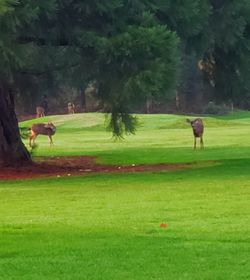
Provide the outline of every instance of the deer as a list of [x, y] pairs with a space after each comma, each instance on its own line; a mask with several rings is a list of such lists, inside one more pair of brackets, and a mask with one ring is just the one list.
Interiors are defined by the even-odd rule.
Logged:
[[75, 112], [75, 105], [73, 103], [69, 102], [68, 105], [68, 114], [74, 114]]
[[45, 109], [43, 107], [39, 106], [37, 106], [36, 109], [36, 114], [37, 118], [44, 117], [45, 115]]
[[203, 148], [204, 148], [203, 137], [204, 127], [202, 119], [198, 118], [193, 120], [187, 119], [186, 121], [191, 124], [193, 130], [194, 140], [194, 149], [196, 149], [196, 138], [200, 138], [200, 147]]
[[34, 146], [34, 144], [36, 138], [39, 134], [43, 135], [47, 135], [49, 137], [50, 143], [50, 147], [53, 143], [52, 137], [55, 133], [56, 131], [56, 128], [52, 122], [48, 122], [47, 124], [43, 123], [41, 123], [33, 124], [30, 129], [31, 130], [31, 134], [29, 138], [29, 144], [31, 148], [32, 146], [32, 141]]

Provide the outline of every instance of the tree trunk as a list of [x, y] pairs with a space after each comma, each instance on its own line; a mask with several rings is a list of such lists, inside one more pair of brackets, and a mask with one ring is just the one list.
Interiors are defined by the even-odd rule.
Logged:
[[83, 88], [79, 89], [80, 95], [80, 102], [81, 104], [80, 103], [81, 108], [81, 112], [86, 112], [86, 101], [85, 90], [86, 89]]
[[18, 122], [16, 116], [14, 108], [14, 99], [10, 88], [5, 81], [0, 80], [0, 166], [18, 166], [25, 164], [29, 164], [32, 162], [29, 153], [26, 148], [22, 142], [18, 126]]

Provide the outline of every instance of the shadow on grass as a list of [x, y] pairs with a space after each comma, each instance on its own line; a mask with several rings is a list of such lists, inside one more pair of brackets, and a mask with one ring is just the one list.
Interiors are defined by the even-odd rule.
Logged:
[[155, 147], [139, 148], [125, 148], [117, 150], [102, 151], [96, 153], [98, 163], [115, 164], [146, 164], [169, 163], [179, 163], [194, 162], [208, 160], [218, 160], [241, 159], [250, 159], [250, 147], [227, 146], [229, 147], [224, 147], [206, 148], [202, 150], [194, 150], [191, 148], [176, 147], [172, 148]]

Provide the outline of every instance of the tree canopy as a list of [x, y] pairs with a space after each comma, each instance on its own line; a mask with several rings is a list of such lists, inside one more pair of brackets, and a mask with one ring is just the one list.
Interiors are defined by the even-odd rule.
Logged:
[[130, 110], [129, 105], [135, 101], [144, 100], [147, 94], [154, 95], [166, 94], [168, 90], [174, 86], [177, 69], [178, 57], [178, 40], [176, 34], [160, 23], [156, 19], [150, 11], [152, 1], [122, 1], [118, 0], [108, 1], [57, 1], [53, 0], [35, 1], [5, 1], [4, 13], [1, 17], [1, 25], [6, 35], [2, 37], [3, 43], [3, 53], [6, 58], [1, 66], [1, 70], [6, 73], [7, 68], [21, 91], [22, 81], [44, 84], [51, 87], [57, 84], [64, 84], [79, 87], [88, 82], [93, 80], [97, 81], [99, 92], [98, 96], [112, 115], [110, 125], [115, 135], [121, 136], [123, 132], [134, 132], [134, 118], [129, 116]]

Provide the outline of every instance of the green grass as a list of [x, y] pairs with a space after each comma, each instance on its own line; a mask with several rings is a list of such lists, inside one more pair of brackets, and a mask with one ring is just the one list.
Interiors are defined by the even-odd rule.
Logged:
[[[192, 131], [185, 121], [185, 116], [161, 115], [139, 115], [141, 125], [136, 135], [127, 137], [123, 142], [114, 142], [104, 128], [104, 117], [100, 114], [79, 114], [72, 116], [59, 116], [49, 117], [58, 127], [54, 147], [49, 148], [46, 138], [41, 137], [37, 139], [39, 147], [36, 152], [38, 156], [65, 155], [96, 155], [98, 162], [128, 164], [175, 162], [197, 162], [196, 167], [186, 170], [120, 174], [100, 174], [83, 177], [57, 178], [4, 182], [0, 182], [0, 279], [153, 279], [250, 279], [249, 261], [250, 211], [250, 113], [240, 112], [231, 116], [215, 118], [209, 117], [205, 118], [206, 128], [205, 132], [206, 150], [192, 151]], [[169, 224], [167, 229], [159, 228], [162, 222]], [[21, 123], [22, 126], [30, 125], [33, 121]], [[208, 164], [203, 163], [207, 160], [213, 161]]]
[[114, 141], [109, 133], [105, 129], [105, 120], [104, 115], [91, 113], [61, 116], [53, 116], [48, 118], [29, 121], [21, 124], [23, 127], [28, 126], [35, 122], [48, 121], [53, 121], [57, 126], [57, 132], [54, 138], [55, 145], [50, 148], [46, 137], [40, 136], [36, 139], [40, 149], [36, 151], [36, 156], [60, 156], [83, 155], [91, 155], [98, 156], [97, 161], [102, 163], [117, 164], [137, 164], [171, 162], [190, 162], [200, 160], [216, 160], [227, 159], [250, 158], [250, 113], [242, 112], [236, 114], [217, 118], [208, 117], [204, 118], [205, 128], [205, 134], [204, 139], [206, 148], [203, 152], [197, 151], [195, 154], [193, 150], [193, 137], [190, 125], [186, 124], [186, 116], [164, 115], [139, 115], [140, 126], [137, 131], [136, 135], [128, 136], [122, 141]]

